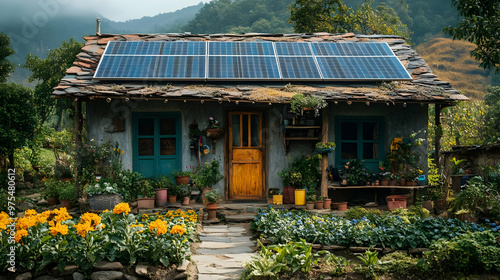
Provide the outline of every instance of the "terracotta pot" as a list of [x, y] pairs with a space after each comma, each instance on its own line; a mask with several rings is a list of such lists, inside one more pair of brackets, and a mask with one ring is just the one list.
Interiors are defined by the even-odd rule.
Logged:
[[168, 189], [166, 188], [161, 188], [159, 189], [155, 189], [155, 203], [157, 207], [162, 207], [166, 205], [167, 201], [167, 193]]
[[64, 208], [69, 209], [71, 208], [71, 202], [72, 201], [63, 199], [61, 200], [60, 200], [62, 207], [66, 207]]
[[205, 196], [207, 192], [208, 193], [211, 189], [212, 191], [212, 188], [201, 188], [201, 196], [203, 204], [206, 205], [208, 204], [208, 202]]
[[48, 202], [49, 205], [52, 206], [57, 204], [57, 199], [54, 197], [49, 197]]
[[389, 180], [389, 186], [396, 186], [398, 183], [396, 179], [393, 179]]
[[404, 179], [400, 179], [398, 183], [398, 185], [403, 186], [405, 186], [406, 182], [406, 180]]
[[347, 202], [339, 202], [338, 205], [338, 210], [341, 211], [347, 211]]
[[306, 209], [309, 210], [313, 210], [315, 205], [315, 203], [313, 202], [306, 202]]
[[183, 200], [182, 205], [189, 205], [190, 201], [190, 197], [188, 196], [184, 197]]
[[290, 187], [288, 186], [283, 188], [283, 197], [284, 195], [283, 202], [286, 204], [294, 204], [295, 202], [295, 193], [294, 195], [295, 189], [292, 187]]
[[414, 186], [414, 182], [412, 181], [406, 181], [405, 184], [405, 186]]
[[190, 176], [176, 176], [175, 179], [177, 185], [185, 185], [189, 184]]
[[175, 195], [169, 195], [168, 198], [168, 203], [176, 203], [177, 199], [177, 196]]
[[323, 209], [323, 201], [316, 201], [315, 204], [315, 209]]
[[333, 210], [337, 210], [338, 208], [339, 203], [337, 202], [332, 202], [331, 205], [331, 209]]
[[380, 186], [388, 186], [389, 184], [389, 179], [381, 179], [379, 183], [380, 183]]
[[330, 209], [331, 207], [331, 199], [325, 199], [323, 202], [323, 208], [326, 209]]
[[207, 204], [208, 220], [215, 220], [216, 218], [216, 211], [218, 208], [216, 203], [212, 203], [214, 204]]
[[140, 209], [150, 209], [154, 208], [155, 199], [153, 198], [138, 198], [137, 201], [137, 207]]

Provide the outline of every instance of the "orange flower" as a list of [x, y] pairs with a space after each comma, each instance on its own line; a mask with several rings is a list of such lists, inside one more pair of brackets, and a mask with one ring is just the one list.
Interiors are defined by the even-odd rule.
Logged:
[[49, 229], [51, 232], [53, 236], [56, 236], [59, 232], [62, 235], [66, 235], [68, 232], [68, 227], [67, 225], [63, 225], [59, 222], [54, 226], [50, 227]]
[[162, 219], [158, 219], [154, 221], [152, 221], [149, 225], [149, 229], [152, 234], [154, 234], [159, 235], [167, 233], [168, 228], [167, 223], [161, 220]]
[[130, 207], [129, 207], [128, 203], [120, 203], [116, 205], [113, 210], [113, 214], [117, 214], [124, 213], [127, 215], [128, 215], [130, 211]]
[[85, 223], [81, 223], [74, 225], [73, 225], [77, 231], [77, 235], [78, 233], [81, 237], [85, 237], [85, 236], [88, 232], [93, 230], [90, 222], [83, 222]]
[[7, 228], [7, 224], [8, 226], [12, 221], [12, 220], [7, 213], [3, 212], [0, 212], [0, 231], [1, 231]]
[[15, 237], [14, 237], [16, 242], [19, 243], [22, 237], [24, 236], [28, 236], [28, 231], [25, 229], [18, 229], [20, 230], [16, 230]]
[[24, 213], [25, 218], [26, 217], [33, 216], [37, 215], [37, 214], [36, 210], [30, 209], [28, 211], [27, 209]]
[[176, 233], [178, 233], [181, 237], [185, 232], [186, 231], [184, 227], [186, 226], [183, 224], [181, 225], [174, 225], [171, 231], [170, 232], [172, 235]]

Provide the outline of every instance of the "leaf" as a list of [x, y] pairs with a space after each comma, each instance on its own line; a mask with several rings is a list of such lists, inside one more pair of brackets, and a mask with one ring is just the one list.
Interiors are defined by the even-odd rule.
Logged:
[[161, 257], [159, 261], [166, 267], [170, 266], [169, 265], [169, 261], [168, 257]]

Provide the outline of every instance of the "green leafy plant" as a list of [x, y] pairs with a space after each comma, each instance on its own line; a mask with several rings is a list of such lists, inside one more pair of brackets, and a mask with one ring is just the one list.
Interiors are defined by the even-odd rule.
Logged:
[[460, 170], [460, 166], [462, 162], [466, 162], [468, 160], [464, 159], [459, 159], [461, 160], [456, 159], [456, 157], [454, 157], [450, 159], [450, 163], [451, 173], [453, 175], [458, 175]]
[[59, 190], [59, 199], [62, 200], [66, 200], [75, 201], [76, 199], [76, 191], [75, 184], [70, 182], [63, 182]]
[[213, 189], [211, 190], [205, 194], [205, 195], [206, 198], [209, 204], [217, 203], [218, 199], [219, 201], [220, 195], [217, 191], [218, 190]]
[[302, 115], [304, 107], [305, 108], [311, 108], [315, 110], [315, 116], [319, 116], [319, 110], [324, 108], [327, 106], [327, 102], [321, 97], [319, 96], [315, 96], [310, 94], [306, 94], [298, 93], [293, 96], [291, 100], [291, 112], [296, 114], [298, 115]]
[[292, 186], [298, 188], [315, 189], [321, 177], [321, 173], [319, 169], [320, 161], [322, 159], [322, 155], [308, 156], [303, 155], [299, 157], [293, 158], [291, 163], [285, 168], [282, 171], [278, 172], [278, 176], [282, 178], [285, 186]]
[[375, 271], [376, 265], [378, 262], [378, 252], [376, 251], [371, 251], [367, 250], [364, 255], [358, 256], [359, 261], [360, 259], [362, 263], [365, 267], [365, 277], [368, 278], [373, 279], [377, 279], [376, 273]]
[[102, 178], [97, 182], [86, 187], [86, 192], [89, 196], [93, 196], [103, 194], [117, 194], [118, 192], [118, 185], [114, 182], [113, 178]]
[[189, 125], [189, 130], [188, 134], [191, 139], [193, 140], [197, 140], [198, 138], [202, 133], [196, 121], [192, 121], [194, 122]]
[[327, 251], [325, 257], [324, 255], [323, 261], [330, 271], [331, 276], [339, 277], [346, 272], [346, 268], [348, 264], [348, 263], [347, 259], [341, 256], [337, 256], [328, 252]]
[[168, 195], [176, 196], [180, 196], [182, 193], [182, 189], [183, 185], [181, 185], [171, 184], [168, 188]]
[[361, 219], [366, 216], [366, 215], [368, 212], [366, 209], [360, 206], [356, 206], [348, 209], [345, 213], [346, 220], [347, 219], [351, 220], [353, 219], [357, 219], [357, 220]]
[[377, 270], [380, 274], [395, 273], [401, 275], [415, 275], [417, 272], [417, 267], [418, 259], [400, 251], [396, 251], [383, 256], [380, 260], [375, 266], [376, 272]]
[[194, 174], [190, 171], [189, 171], [176, 170], [172, 172], [172, 176], [176, 177], [191, 176]]
[[204, 165], [200, 165], [196, 170], [195, 174], [193, 176], [194, 182], [201, 187], [206, 188], [211, 188], [225, 177], [220, 173], [219, 168], [220, 162], [214, 159], [211, 163], [205, 163]]
[[287, 270], [286, 264], [278, 261], [277, 260], [273, 252], [262, 244], [259, 239], [257, 240], [259, 245], [261, 249], [258, 256], [252, 256], [252, 260], [244, 264], [245, 268], [244, 272], [242, 274], [241, 279], [255, 279], [259, 277], [265, 277], [271, 280], [275, 280], [279, 279], [280, 273], [283, 271]]
[[54, 178], [53, 179], [49, 179], [44, 182], [43, 192], [42, 193], [45, 199], [52, 197], [59, 199], [59, 190], [61, 189], [61, 185], [63, 185], [63, 182]]

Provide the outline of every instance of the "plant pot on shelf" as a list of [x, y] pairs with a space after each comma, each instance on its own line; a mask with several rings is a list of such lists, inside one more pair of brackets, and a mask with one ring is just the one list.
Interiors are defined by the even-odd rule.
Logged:
[[331, 207], [331, 199], [324, 199], [323, 204], [323, 208], [326, 209], [330, 209]]
[[138, 198], [137, 201], [137, 208], [142, 209], [150, 209], [154, 208], [155, 199], [153, 198]]
[[389, 179], [380, 179], [379, 184], [380, 182], [380, 186], [388, 186], [389, 184]]
[[273, 195], [273, 204], [275, 204], [279, 205], [283, 204], [283, 195]]
[[316, 201], [315, 204], [315, 209], [319, 209], [319, 210], [323, 209], [323, 201]]
[[283, 188], [283, 202], [286, 204], [294, 204], [295, 202], [295, 189], [292, 187], [288, 186]]
[[168, 198], [168, 203], [176, 203], [177, 199], [177, 195], [169, 195]]
[[406, 184], [406, 180], [404, 179], [400, 179], [398, 183], [399, 186], [405, 186]]
[[216, 203], [210, 203], [212, 204], [207, 204], [208, 220], [214, 220], [216, 219], [216, 215], [217, 205]]
[[187, 185], [189, 184], [190, 176], [176, 176], [175, 179], [177, 185]]
[[295, 205], [300, 206], [305, 205], [305, 189], [297, 189], [294, 191], [295, 201]]
[[207, 127], [206, 132], [207, 139], [208, 138], [213, 139], [217, 139], [223, 136], [224, 134], [224, 129], [214, 129], [216, 128], [208, 129]]
[[71, 201], [66, 199], [61, 199], [60, 202], [62, 207], [66, 207], [64, 208], [69, 209], [71, 208]]
[[395, 179], [390, 179], [389, 182], [389, 186], [396, 186], [397, 184], [397, 180]]
[[190, 201], [190, 197], [188, 196], [187, 196], [183, 198], [182, 205], [189, 205]]
[[415, 182], [413, 181], [406, 181], [405, 184], [405, 186], [414, 186], [415, 184]]
[[155, 203], [157, 207], [162, 207], [166, 205], [167, 203], [167, 195], [168, 189], [166, 188], [158, 188], [160, 189], [155, 189]]
[[341, 211], [347, 211], [347, 202], [339, 202], [338, 205], [338, 210]]
[[306, 202], [306, 209], [309, 210], [313, 210], [315, 206], [315, 202]]

